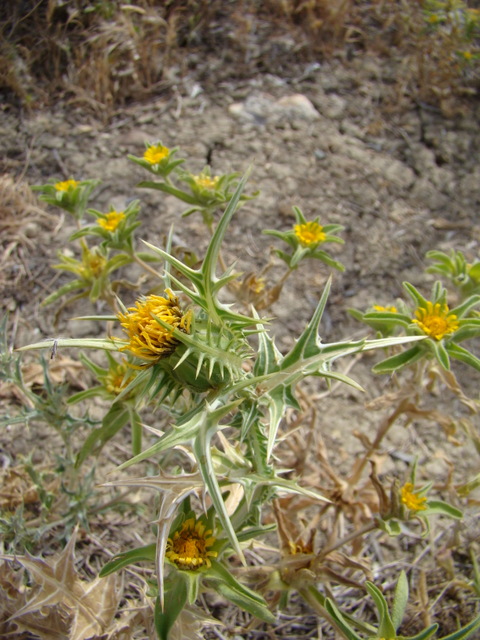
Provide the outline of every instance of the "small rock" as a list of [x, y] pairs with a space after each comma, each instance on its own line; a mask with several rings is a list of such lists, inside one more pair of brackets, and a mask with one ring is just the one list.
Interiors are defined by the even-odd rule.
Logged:
[[292, 115], [299, 116], [307, 120], [319, 119], [319, 114], [310, 100], [305, 96], [301, 94], [292, 94], [294, 95], [284, 97], [278, 100], [276, 104], [283, 109]]
[[264, 125], [268, 122], [275, 123], [279, 123], [283, 121], [293, 121], [299, 119], [309, 121], [319, 118], [319, 114], [310, 100], [305, 96], [301, 94], [295, 94], [275, 100], [273, 96], [265, 93], [253, 93], [243, 102], [237, 102], [229, 105], [228, 109], [231, 115], [245, 121], [253, 122], [258, 125]]

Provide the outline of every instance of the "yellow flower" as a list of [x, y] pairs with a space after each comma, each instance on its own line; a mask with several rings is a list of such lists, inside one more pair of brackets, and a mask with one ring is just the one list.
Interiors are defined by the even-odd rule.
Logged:
[[161, 145], [152, 145], [147, 148], [143, 156], [144, 160], [153, 165], [159, 163], [169, 155], [170, 149]]
[[301, 245], [305, 247], [310, 247], [318, 244], [324, 241], [327, 235], [323, 231], [323, 227], [314, 221], [311, 221], [303, 224], [298, 224], [294, 226], [294, 232]]
[[55, 183], [54, 187], [57, 191], [66, 192], [75, 189], [79, 184], [79, 182], [75, 180], [71, 179], [68, 180]]
[[114, 210], [106, 214], [104, 218], [99, 218], [97, 221], [98, 225], [104, 229], [111, 232], [115, 231], [121, 222], [125, 217], [125, 214], [122, 212], [118, 212]]
[[408, 481], [401, 489], [401, 502], [407, 506], [407, 508], [413, 511], [419, 511], [426, 510], [427, 506], [425, 505], [427, 498], [419, 496], [418, 493], [413, 492], [414, 485]]
[[208, 189], [214, 189], [219, 181], [219, 176], [212, 177], [203, 173], [199, 175], [194, 175], [192, 176], [197, 186], [201, 188]]
[[433, 303], [427, 300], [426, 307], [418, 307], [415, 313], [416, 318], [411, 321], [417, 324], [422, 331], [429, 336], [437, 340], [441, 340], [445, 335], [453, 333], [459, 328], [456, 315], [449, 313], [449, 309], [447, 304]]
[[140, 358], [153, 363], [172, 354], [179, 342], [173, 335], [173, 331], [169, 331], [156, 321], [156, 316], [173, 328], [177, 328], [189, 334], [191, 319], [191, 312], [183, 314], [180, 308], [178, 299], [169, 288], [165, 293], [167, 297], [152, 295], [142, 300], [137, 300], [135, 307], [130, 307], [127, 313], [119, 313], [118, 317], [125, 332], [129, 339], [129, 344], [123, 348]]
[[211, 564], [210, 557], [217, 557], [218, 552], [207, 550], [216, 542], [216, 538], [212, 536], [212, 530], [207, 530], [204, 524], [192, 517], [186, 520], [182, 525], [179, 531], [175, 532], [172, 538], [168, 538], [166, 549], [166, 557], [181, 569], [186, 570], [195, 570], [204, 566], [208, 568]]
[[373, 309], [378, 312], [384, 312], [397, 313], [397, 309], [394, 305], [389, 306], [373, 305]]
[[127, 385], [130, 380], [131, 375], [126, 375], [128, 370], [126, 364], [120, 363], [111, 367], [103, 379], [104, 385], [107, 391], [114, 395], [118, 395]]
[[255, 294], [259, 294], [265, 290], [266, 284], [265, 278], [256, 276], [253, 274], [248, 280], [248, 284], [251, 290]]
[[460, 52], [462, 56], [465, 60], [471, 60], [473, 57], [473, 53], [470, 51], [467, 50]]

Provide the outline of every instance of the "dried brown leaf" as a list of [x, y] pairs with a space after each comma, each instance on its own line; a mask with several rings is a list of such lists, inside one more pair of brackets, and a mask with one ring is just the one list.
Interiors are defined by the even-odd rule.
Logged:
[[[55, 559], [51, 558], [47, 561], [42, 558], [32, 556], [28, 553], [24, 556], [14, 558], [5, 556], [6, 559], [16, 560], [29, 571], [36, 585], [31, 591], [31, 597], [10, 617], [10, 621], [25, 627], [32, 624], [31, 619], [32, 614], [37, 614], [33, 619], [36, 625], [44, 617], [45, 607], [49, 616], [52, 612], [60, 618], [66, 616], [69, 624], [69, 640], [85, 640], [105, 632], [111, 623], [117, 610], [120, 594], [117, 586], [118, 576], [114, 574], [105, 578], [98, 578], [89, 583], [80, 579], [76, 571], [74, 554], [77, 530], [75, 531], [64, 550]], [[65, 631], [62, 636], [41, 636], [42, 638], [59, 637], [65, 638]], [[56, 628], [49, 626], [56, 634]]]

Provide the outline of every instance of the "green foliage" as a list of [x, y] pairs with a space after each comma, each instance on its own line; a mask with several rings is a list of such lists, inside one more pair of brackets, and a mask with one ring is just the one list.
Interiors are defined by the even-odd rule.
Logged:
[[480, 293], [480, 261], [469, 264], [461, 251], [457, 251], [452, 249], [449, 254], [436, 250], [427, 252], [426, 258], [435, 262], [425, 270], [430, 273], [437, 273], [442, 275], [449, 280], [456, 287], [460, 294], [462, 299]]

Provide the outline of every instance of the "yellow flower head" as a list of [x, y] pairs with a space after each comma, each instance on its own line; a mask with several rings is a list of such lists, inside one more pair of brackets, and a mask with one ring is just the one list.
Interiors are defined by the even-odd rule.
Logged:
[[204, 524], [192, 517], [188, 519], [184, 522], [179, 530], [174, 533], [173, 537], [168, 538], [166, 549], [166, 557], [172, 562], [176, 564], [178, 568], [185, 570], [195, 570], [204, 566], [208, 568], [211, 566], [210, 557], [217, 557], [218, 552], [208, 550], [216, 542], [216, 538], [212, 536], [212, 530], [207, 530]]
[[142, 300], [137, 300], [135, 307], [130, 307], [127, 312], [117, 314], [122, 326], [129, 339], [129, 344], [123, 348], [140, 358], [153, 363], [172, 354], [179, 341], [173, 336], [173, 332], [166, 329], [155, 319], [158, 318], [172, 327], [189, 333], [191, 320], [191, 313], [183, 314], [180, 308], [178, 299], [169, 288], [165, 293], [167, 297], [152, 295]]
[[104, 218], [99, 218], [97, 221], [98, 225], [104, 229], [111, 232], [115, 231], [119, 225], [125, 217], [125, 214], [122, 212], [118, 212], [114, 210], [106, 214]]
[[129, 383], [131, 375], [127, 375], [128, 370], [127, 365], [123, 363], [118, 363], [120, 364], [112, 365], [103, 379], [104, 386], [108, 392], [114, 395], [119, 395], [127, 385]]
[[427, 498], [419, 495], [413, 491], [414, 487], [413, 483], [407, 482], [401, 489], [401, 502], [407, 506], [407, 508], [413, 511], [419, 511], [426, 510], [427, 506], [425, 505]]
[[66, 192], [75, 189], [79, 184], [79, 182], [75, 180], [71, 179], [70, 178], [69, 180], [58, 182], [54, 184], [54, 188], [58, 191], [62, 192]]
[[149, 164], [154, 165], [160, 163], [163, 159], [167, 158], [170, 153], [170, 149], [161, 145], [152, 145], [147, 148], [143, 156], [144, 160], [146, 160]]
[[256, 276], [253, 274], [248, 280], [248, 285], [250, 289], [253, 293], [257, 295], [261, 293], [265, 290], [266, 284], [265, 278]]
[[312, 247], [324, 241], [326, 237], [323, 227], [314, 221], [311, 221], [303, 224], [298, 224], [294, 226], [294, 232], [301, 245], [305, 247]]
[[205, 189], [213, 189], [216, 187], [219, 180], [219, 176], [212, 177], [206, 174], [202, 173], [199, 175], [191, 175], [198, 187]]
[[445, 335], [453, 333], [459, 328], [456, 315], [450, 313], [447, 304], [433, 303], [427, 300], [426, 307], [418, 307], [415, 313], [416, 318], [411, 321], [418, 325], [421, 330], [427, 335], [437, 340], [441, 340]]
[[373, 309], [378, 312], [384, 312], [397, 313], [397, 309], [394, 305], [389, 306], [373, 305]]

